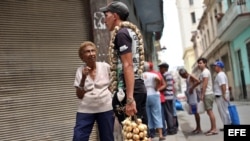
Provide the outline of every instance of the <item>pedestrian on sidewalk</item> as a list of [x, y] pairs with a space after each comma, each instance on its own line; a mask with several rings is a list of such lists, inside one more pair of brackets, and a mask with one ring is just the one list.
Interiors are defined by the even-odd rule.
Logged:
[[169, 71], [168, 73], [169, 65], [166, 63], [160, 63], [162, 64], [158, 65], [160, 71], [162, 75], [166, 82], [166, 86], [165, 88], [161, 88], [158, 90], [163, 91], [164, 91], [165, 101], [163, 105], [165, 118], [166, 118], [167, 126], [167, 133], [168, 135], [172, 135], [177, 133], [177, 128], [175, 127], [174, 118], [173, 100], [174, 99], [173, 84], [173, 77], [171, 73]]
[[[136, 115], [137, 117], [142, 119], [142, 123], [148, 125], [148, 122], [146, 110], [146, 103], [147, 95], [146, 88], [144, 83], [142, 74], [143, 72], [144, 53], [143, 38], [139, 29], [132, 23], [127, 21], [129, 14], [129, 10], [128, 6], [124, 3], [119, 1], [114, 1], [103, 7], [99, 9], [104, 13], [105, 17], [104, 21], [108, 29], [111, 33], [111, 39], [109, 48], [110, 54], [109, 53], [110, 59], [111, 70], [112, 76], [110, 90], [114, 94], [112, 104], [113, 108], [118, 119], [121, 125], [123, 120], [127, 117]], [[124, 94], [125, 96], [122, 100], [117, 97], [118, 92]]]
[[[166, 121], [164, 113], [164, 106], [165, 100], [164, 91], [160, 91], [160, 98], [161, 108], [162, 122], [163, 126], [162, 131], [163, 136], [167, 136]], [[160, 79], [159, 87], [159, 91], [161, 89], [165, 89], [166, 87], [166, 82], [163, 77], [162, 75], [159, 71], [155, 71], [153, 67], [153, 63], [152, 62], [148, 62], [149, 64], [150, 73], [151, 72], [157, 74]], [[153, 130], [150, 130], [150, 134], [153, 136], [155, 136], [155, 129], [151, 129]]]
[[[216, 98], [215, 99], [221, 119], [224, 125], [230, 125], [231, 123], [231, 121], [228, 109], [230, 96], [229, 92], [228, 81], [227, 77], [224, 71], [223, 72], [224, 64], [223, 62], [218, 60], [213, 65], [214, 69], [217, 74], [214, 81], [214, 93]], [[225, 131], [224, 130], [222, 127], [221, 131]]]
[[[187, 72], [186, 69], [182, 68], [179, 70], [179, 74], [182, 78], [186, 79], [186, 89], [185, 94], [187, 98], [187, 103], [188, 103], [190, 108], [194, 107], [197, 110], [197, 108], [196, 108], [199, 101], [199, 97], [196, 92], [196, 89], [195, 89], [200, 83], [200, 81], [195, 77]], [[198, 111], [195, 112], [193, 113], [195, 118], [196, 126], [196, 127], [192, 132], [192, 133], [197, 134], [201, 133], [202, 132], [200, 122], [200, 116], [198, 112]]]
[[[156, 74], [152, 72], [150, 72], [149, 64], [150, 63], [146, 62], [144, 64], [144, 69], [143, 78], [147, 91], [147, 95], [146, 108], [148, 120], [148, 126], [150, 131], [157, 129], [157, 130], [159, 134], [159, 140], [165, 140], [164, 136], [163, 138], [162, 128], [163, 128], [161, 111], [160, 96], [159, 88], [160, 84], [160, 77]], [[155, 136], [150, 133], [150, 137], [152, 138]]]
[[126, 95], [124, 101], [120, 102], [113, 99], [113, 107], [116, 112], [117, 106], [121, 106], [120, 103], [125, 107], [125, 113], [121, 116], [118, 114], [116, 114], [120, 123], [128, 116], [133, 116], [137, 114], [138, 118], [142, 118], [142, 122], [147, 125], [146, 105], [146, 97], [147, 95], [145, 86], [142, 77], [143, 70], [141, 70], [141, 66], [143, 68], [142, 58], [144, 57], [138, 49], [142, 47], [143, 52], [143, 47], [139, 43], [140, 40], [142, 40], [141, 34], [135, 32], [132, 28], [133, 23], [130, 23], [131, 27], [122, 25], [127, 19], [129, 15], [129, 10], [126, 4], [122, 2], [118, 1], [113, 1], [106, 6], [99, 9], [105, 14], [105, 19], [104, 21], [108, 29], [112, 34], [114, 40], [111, 41], [110, 50], [111, 48], [113, 53], [109, 54], [112, 58], [112, 62], [110, 62], [112, 67], [112, 72], [117, 75], [112, 77], [111, 88], [114, 93], [122, 91]]
[[210, 131], [209, 129], [206, 133], [205, 131], [205, 135], [210, 136], [210, 135], [214, 135], [218, 134], [218, 132], [216, 126], [216, 121], [215, 116], [213, 112], [213, 104], [215, 97], [214, 93], [213, 95], [213, 90], [212, 79], [211, 74], [207, 66], [207, 59], [203, 58], [199, 58], [197, 61], [199, 69], [202, 71], [200, 75], [199, 79], [201, 83], [200, 85], [201, 87], [201, 99], [204, 103], [204, 107], [208, 115], [210, 120], [211, 126]]
[[81, 66], [77, 68], [75, 77], [74, 86], [76, 89], [76, 95], [79, 100], [78, 104], [78, 108], [76, 116], [76, 121], [74, 129], [73, 141], [88, 141], [93, 127], [96, 120], [98, 126], [100, 141], [114, 141], [114, 137], [113, 133], [114, 129], [114, 114], [112, 106], [112, 95], [108, 88], [110, 84], [110, 68], [109, 64], [102, 62], [96, 62], [97, 49], [95, 44], [89, 41], [86, 41], [81, 44], [78, 52], [80, 59], [84, 62]]

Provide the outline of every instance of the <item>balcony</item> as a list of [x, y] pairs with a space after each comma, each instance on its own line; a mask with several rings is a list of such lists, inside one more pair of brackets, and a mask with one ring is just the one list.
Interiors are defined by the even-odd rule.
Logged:
[[[245, 5], [237, 5], [237, 1], [235, 1], [228, 10], [223, 16], [219, 23], [217, 27], [218, 29], [218, 36], [220, 40], [224, 42], [233, 40], [236, 37], [246, 28], [249, 26], [250, 26], [250, 11], [249, 6], [248, 7]], [[249, 5], [249, 1], [247, 1], [247, 4]]]

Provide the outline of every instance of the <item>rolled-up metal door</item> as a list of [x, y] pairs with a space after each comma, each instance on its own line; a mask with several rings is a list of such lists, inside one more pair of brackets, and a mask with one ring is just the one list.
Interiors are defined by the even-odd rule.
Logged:
[[[76, 69], [81, 62], [78, 56], [78, 49], [81, 42], [90, 39], [91, 21], [89, 10], [89, 0], [1, 0], [0, 3], [0, 141], [67, 141], [72, 140], [73, 129], [75, 122], [75, 115], [77, 107], [77, 99], [75, 95], [75, 90], [73, 83]], [[93, 141], [97, 139], [95, 132], [91, 137]]]

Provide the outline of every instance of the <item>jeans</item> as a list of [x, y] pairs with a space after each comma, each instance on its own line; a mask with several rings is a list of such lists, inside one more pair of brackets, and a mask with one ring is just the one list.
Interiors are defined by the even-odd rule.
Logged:
[[167, 100], [162, 104], [163, 106], [163, 108], [165, 117], [167, 124], [167, 128], [168, 134], [176, 134], [177, 130], [175, 126], [174, 114], [173, 107], [173, 100]]
[[79, 111], [76, 115], [76, 123], [74, 128], [74, 132], [73, 141], [89, 141], [89, 137], [90, 135], [95, 122], [96, 121], [98, 126], [100, 141], [114, 141], [114, 137], [113, 133], [114, 129], [114, 119], [115, 121], [113, 110], [109, 111], [100, 113], [79, 113]]

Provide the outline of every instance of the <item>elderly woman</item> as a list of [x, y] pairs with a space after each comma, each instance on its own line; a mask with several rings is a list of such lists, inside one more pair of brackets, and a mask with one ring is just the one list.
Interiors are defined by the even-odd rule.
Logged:
[[112, 108], [112, 97], [111, 93], [108, 88], [110, 84], [110, 79], [109, 75], [110, 71], [110, 67], [107, 63], [103, 62], [96, 62], [96, 58], [97, 50], [95, 44], [89, 41], [84, 41], [81, 45], [79, 49], [79, 55], [80, 59], [84, 62], [76, 71], [74, 86], [76, 89], [76, 94], [79, 100], [78, 108], [76, 116], [76, 123], [74, 128], [74, 132], [73, 141], [88, 141], [95, 121], [97, 122], [98, 127], [99, 131], [100, 141], [114, 141], [113, 131], [114, 123], [114, 114]]

